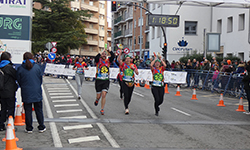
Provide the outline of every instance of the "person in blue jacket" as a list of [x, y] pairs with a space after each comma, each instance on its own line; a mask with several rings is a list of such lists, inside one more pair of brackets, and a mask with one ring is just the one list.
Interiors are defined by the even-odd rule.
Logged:
[[34, 106], [35, 112], [38, 123], [39, 124], [38, 129], [40, 133], [41, 133], [47, 130], [44, 124], [44, 118], [42, 106], [43, 106], [42, 101], [43, 97], [42, 96], [42, 87], [41, 89], [42, 81], [42, 76], [43, 74], [40, 67], [36, 64], [35, 63], [33, 59], [33, 54], [29, 52], [25, 52], [23, 56], [23, 62], [21, 66], [17, 68], [17, 80], [21, 88], [21, 94], [22, 100], [24, 104], [25, 114], [26, 130], [24, 130], [28, 133], [32, 133], [33, 128], [32, 123], [33, 123], [32, 116], [32, 103]]

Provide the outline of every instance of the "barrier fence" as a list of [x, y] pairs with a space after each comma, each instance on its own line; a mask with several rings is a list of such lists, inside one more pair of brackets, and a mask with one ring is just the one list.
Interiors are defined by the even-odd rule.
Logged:
[[[163, 81], [169, 85], [173, 85], [178, 84], [186, 85], [186, 84], [190, 86], [190, 88], [195, 88], [203, 90], [207, 90], [213, 92], [223, 93], [224, 97], [227, 94], [231, 96], [238, 97], [246, 97], [242, 80], [244, 75], [224, 72], [219, 72], [203, 70], [187, 69], [170, 69], [165, 71], [164, 72], [164, 77], [165, 81]], [[44, 72], [46, 74], [62, 75], [69, 76], [75, 76], [75, 72], [72, 68], [74, 66], [68, 66], [57, 64], [51, 64], [47, 63], [45, 67]], [[135, 75], [135, 80], [144, 81], [152, 81], [152, 74], [150, 69], [138, 69], [140, 75]], [[85, 70], [85, 77], [90, 78], [95, 78], [96, 71], [96, 67], [89, 67], [89, 70]], [[110, 68], [109, 73], [110, 75], [110, 79], [116, 79], [119, 72], [119, 68]]]

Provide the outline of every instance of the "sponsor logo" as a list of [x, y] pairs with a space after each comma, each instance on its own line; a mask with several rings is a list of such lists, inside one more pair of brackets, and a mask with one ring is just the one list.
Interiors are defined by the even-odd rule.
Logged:
[[173, 47], [172, 50], [177, 52], [178, 53], [183, 53], [184, 52], [193, 50], [194, 49], [190, 48], [185, 47], [189, 44], [188, 43], [185, 39], [184, 41], [184, 37], [181, 38], [183, 39], [177, 42], [177, 43], [179, 47]]
[[9, 5], [9, 7], [20, 8], [26, 8], [26, 0], [0, 0], [0, 8], [4, 5]]

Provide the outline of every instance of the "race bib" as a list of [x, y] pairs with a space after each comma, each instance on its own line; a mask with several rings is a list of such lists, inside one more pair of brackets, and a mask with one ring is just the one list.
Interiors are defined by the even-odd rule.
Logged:
[[124, 81], [133, 82], [134, 80], [133, 75], [134, 77], [134, 71], [132, 69], [128, 68], [129, 69], [124, 70], [124, 74], [123, 79]]
[[97, 75], [97, 79], [103, 79], [101, 80], [109, 79], [109, 68], [106, 66], [102, 66], [102, 67], [97, 70], [99, 70]]
[[82, 68], [77, 68], [76, 73], [79, 74], [84, 74], [84, 69]]
[[163, 82], [162, 82], [164, 78], [162, 74], [161, 73], [158, 73], [154, 74], [153, 78], [154, 80], [152, 84], [154, 86], [164, 86]]

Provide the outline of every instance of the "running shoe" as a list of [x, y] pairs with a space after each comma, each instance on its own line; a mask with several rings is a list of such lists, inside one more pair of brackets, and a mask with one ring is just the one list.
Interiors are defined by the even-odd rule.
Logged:
[[250, 112], [247, 111], [243, 113], [247, 114], [245, 115], [250, 115]]
[[95, 107], [96, 105], [97, 107], [99, 100], [96, 100], [94, 103]]
[[41, 130], [39, 130], [39, 133], [42, 133], [46, 131], [46, 128], [45, 128]]
[[32, 129], [31, 131], [25, 129], [25, 132], [29, 134], [32, 134], [33, 133]]
[[126, 109], [125, 111], [125, 115], [128, 115], [129, 113], [129, 109]]
[[159, 115], [158, 111], [156, 114], [155, 112], [155, 116], [159, 116]]
[[79, 94], [78, 97], [79, 101], [81, 98], [81, 96]]
[[104, 110], [102, 108], [100, 112], [102, 116], [103, 114], [104, 116]]

